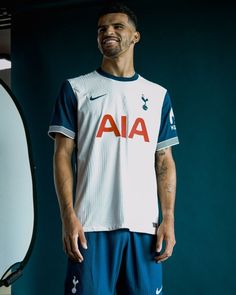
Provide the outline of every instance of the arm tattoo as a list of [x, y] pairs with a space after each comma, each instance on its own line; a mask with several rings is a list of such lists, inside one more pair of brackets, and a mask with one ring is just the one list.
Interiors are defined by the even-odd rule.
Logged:
[[158, 152], [158, 156], [163, 156], [167, 153], [165, 151], [166, 149], [166, 148], [159, 151]]
[[176, 186], [172, 184], [167, 184], [166, 187], [168, 193], [175, 193], [176, 189]]
[[160, 166], [159, 164], [157, 167], [157, 172], [158, 180], [165, 180], [167, 175], [168, 168], [164, 160], [163, 160]]
[[158, 180], [164, 180], [166, 176], [168, 168], [168, 166], [166, 164], [164, 156], [166, 155], [166, 148], [163, 149], [157, 152], [158, 156], [157, 161], [157, 172]]
[[166, 192], [169, 193], [175, 193], [176, 189], [175, 181], [174, 183], [172, 183], [172, 179], [170, 179], [170, 175], [171, 171], [170, 171], [168, 163], [165, 158], [167, 149], [166, 148], [159, 151], [158, 152], [157, 164], [156, 169], [157, 181], [160, 183], [158, 184], [162, 183], [163, 187], [164, 187]]

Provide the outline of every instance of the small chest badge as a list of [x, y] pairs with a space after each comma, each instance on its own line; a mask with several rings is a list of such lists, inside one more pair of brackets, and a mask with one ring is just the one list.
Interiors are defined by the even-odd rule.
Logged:
[[143, 93], [141, 99], [143, 100], [144, 104], [142, 107], [145, 111], [148, 109], [147, 102], [148, 102], [148, 98], [145, 98]]

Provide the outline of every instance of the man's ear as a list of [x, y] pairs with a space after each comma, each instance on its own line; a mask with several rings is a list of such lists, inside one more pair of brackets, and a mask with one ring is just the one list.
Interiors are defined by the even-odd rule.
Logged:
[[133, 39], [134, 43], [138, 43], [141, 37], [139, 32], [137, 31], [136, 30], [134, 37], [134, 41]]

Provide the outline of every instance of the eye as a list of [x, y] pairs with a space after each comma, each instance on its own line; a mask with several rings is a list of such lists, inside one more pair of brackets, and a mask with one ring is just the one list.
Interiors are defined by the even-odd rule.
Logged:
[[99, 28], [98, 29], [98, 33], [102, 33], [106, 31], [106, 28], [105, 27], [101, 27]]
[[119, 29], [120, 30], [124, 28], [124, 26], [120, 24], [118, 24], [114, 25], [115, 30], [116, 29]]

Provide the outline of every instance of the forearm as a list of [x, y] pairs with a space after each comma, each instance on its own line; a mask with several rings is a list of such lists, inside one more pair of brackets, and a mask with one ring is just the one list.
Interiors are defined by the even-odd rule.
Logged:
[[[174, 221], [174, 211], [176, 191], [176, 172], [175, 163], [173, 159], [170, 150], [165, 149], [158, 152], [156, 164], [157, 185], [158, 187], [158, 194], [161, 206], [163, 220], [168, 219], [173, 219]], [[170, 155], [167, 155], [167, 153], [170, 153]]]
[[63, 243], [65, 251], [70, 258], [76, 261], [83, 262], [83, 257], [78, 247], [78, 238], [83, 248], [87, 249], [87, 244], [83, 229], [83, 228], [75, 213], [73, 206], [73, 172], [72, 170], [71, 159], [74, 148], [74, 140], [66, 137], [60, 134], [57, 134], [55, 140], [54, 165], [54, 181], [61, 213], [62, 223]]
[[[157, 231], [157, 236], [156, 251], [161, 254], [156, 256], [156, 261], [160, 263], [164, 261], [169, 258], [172, 254], [175, 243], [176, 243], [174, 229], [174, 208], [175, 204], [176, 184], [176, 173], [175, 164], [172, 155], [171, 148], [167, 148], [160, 151], [156, 152], [156, 171], [158, 190], [159, 199], [161, 204], [162, 214], [162, 220], [160, 225]], [[163, 241], [165, 241], [165, 247], [163, 252], [161, 253], [163, 246]]]
[[55, 151], [54, 156], [54, 181], [58, 200], [62, 219], [65, 215], [74, 213], [73, 206], [73, 176], [71, 162], [71, 157], [64, 151]]

